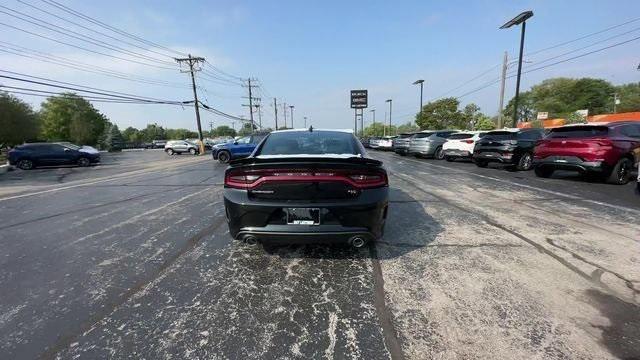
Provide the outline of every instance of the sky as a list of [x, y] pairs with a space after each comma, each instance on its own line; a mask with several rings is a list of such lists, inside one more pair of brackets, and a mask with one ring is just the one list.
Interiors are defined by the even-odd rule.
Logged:
[[[460, 96], [461, 105], [474, 102], [488, 115], [495, 115], [498, 107], [500, 69], [504, 52], [508, 52], [509, 60], [516, 60], [521, 28], [499, 29], [501, 25], [522, 11], [532, 10], [535, 16], [527, 21], [524, 71], [529, 70], [640, 36], [640, 1], [565, 0], [387, 1], [211, 1], [119, 0], [101, 1], [55, 0], [60, 4], [144, 39], [178, 51], [202, 57], [226, 73], [242, 78], [255, 78], [260, 86], [252, 96], [261, 98], [263, 127], [274, 127], [273, 97], [280, 104], [294, 105], [294, 126], [301, 127], [305, 116], [317, 128], [352, 128], [354, 111], [349, 108], [349, 89], [369, 90], [369, 107], [365, 113], [365, 124], [371, 123], [371, 109], [376, 109], [376, 120], [381, 121], [388, 110], [386, 99], [393, 99], [392, 122], [398, 124], [412, 120], [419, 107], [419, 88], [411, 83], [424, 78], [424, 103], [443, 96]], [[43, 20], [142, 55], [172, 62], [174, 54], [136, 42], [62, 11], [43, 0], [3, 0], [0, 4], [0, 70], [9, 71], [103, 89], [168, 100], [193, 100], [189, 76], [173, 64], [167, 70], [110, 57], [135, 58], [39, 27]], [[628, 43], [587, 56], [523, 74], [522, 91], [549, 77], [597, 77], [618, 84], [640, 81], [640, 38]], [[122, 129], [131, 126], [142, 128], [149, 122], [172, 128], [196, 129], [193, 106], [119, 104], [95, 102], [94, 106]], [[231, 115], [249, 117], [246, 88], [230, 82], [211, 82], [196, 72], [200, 100]], [[173, 83], [180, 87], [135, 82], [48, 63], [6, 52], [8, 46], [16, 45], [97, 67]], [[49, 15], [54, 14], [145, 48], [141, 49], [89, 31]], [[202, 126], [232, 125], [231, 120], [203, 111]], [[540, 52], [536, 51], [626, 22], [630, 23], [593, 36]], [[515, 93], [515, 78], [507, 79], [505, 104]], [[16, 95], [38, 108], [44, 98], [27, 95]], [[31, 85], [0, 78], [0, 85], [35, 87]], [[15, 18], [12, 9], [33, 17], [31, 23]], [[55, 42], [51, 39], [101, 52], [97, 54]], [[45, 39], [21, 30], [49, 37]]]

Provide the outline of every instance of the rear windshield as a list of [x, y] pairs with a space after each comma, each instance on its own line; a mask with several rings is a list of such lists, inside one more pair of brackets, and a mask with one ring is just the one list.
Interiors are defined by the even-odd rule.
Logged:
[[606, 136], [608, 133], [608, 128], [605, 126], [575, 126], [571, 127], [564, 127], [552, 129], [547, 138], [574, 138], [593, 137], [597, 137]]
[[456, 133], [458, 134], [453, 134], [448, 137], [448, 139], [456, 140], [457, 139], [466, 139], [471, 138], [475, 135], [474, 134], [460, 133]]
[[288, 132], [272, 133], [265, 141], [257, 155], [284, 155], [307, 154], [313, 155], [330, 154], [348, 154], [355, 155], [359, 154], [359, 149], [352, 134], [343, 132], [333, 131], [325, 131], [297, 132]]
[[500, 141], [501, 140], [512, 140], [516, 139], [517, 135], [517, 133], [515, 132], [503, 131], [497, 131], [493, 132], [489, 132], [482, 137], [486, 139], [491, 139]]
[[429, 133], [418, 133], [413, 135], [413, 138], [425, 138], [430, 136], [434, 133], [431, 132]]

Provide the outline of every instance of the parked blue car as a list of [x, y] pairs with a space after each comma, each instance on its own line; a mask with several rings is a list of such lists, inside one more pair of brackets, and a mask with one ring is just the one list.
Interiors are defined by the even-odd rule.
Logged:
[[243, 158], [249, 156], [260, 142], [268, 135], [266, 134], [255, 134], [243, 137], [229, 143], [214, 145], [212, 149], [212, 153], [213, 159], [217, 159], [220, 163], [227, 163], [231, 160], [239, 158]]
[[29, 170], [39, 166], [76, 165], [84, 167], [100, 161], [100, 155], [98, 151], [90, 147], [86, 148], [69, 143], [30, 143], [17, 146], [8, 152], [9, 163], [23, 170]]

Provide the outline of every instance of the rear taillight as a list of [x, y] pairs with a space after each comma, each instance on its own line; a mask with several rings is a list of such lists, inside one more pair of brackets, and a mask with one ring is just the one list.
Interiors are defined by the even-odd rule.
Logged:
[[225, 178], [225, 187], [241, 189], [253, 189], [265, 183], [282, 182], [344, 182], [361, 189], [387, 186], [388, 182], [387, 173], [383, 170], [362, 171], [343, 169], [321, 170], [291, 169], [268, 169], [252, 170], [234, 169], [227, 171]]
[[473, 144], [474, 142], [474, 140], [462, 140], [464, 143], [469, 144]]

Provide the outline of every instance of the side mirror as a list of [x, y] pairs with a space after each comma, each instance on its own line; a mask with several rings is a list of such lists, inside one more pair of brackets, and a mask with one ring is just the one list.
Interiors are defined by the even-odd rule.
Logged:
[[64, 148], [64, 152], [70, 152], [71, 150], [72, 149], [66, 148]]
[[238, 145], [238, 141], [234, 141], [233, 143], [234, 145]]

